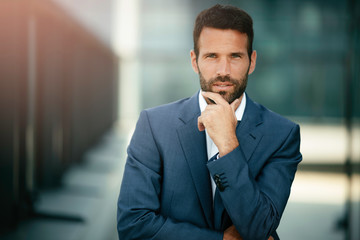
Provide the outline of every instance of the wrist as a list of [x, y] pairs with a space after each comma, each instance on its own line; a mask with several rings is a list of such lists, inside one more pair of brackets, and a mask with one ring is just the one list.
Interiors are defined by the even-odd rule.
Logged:
[[228, 141], [224, 144], [222, 146], [218, 147], [219, 153], [219, 157], [222, 157], [226, 155], [236, 149], [239, 145], [239, 143], [236, 137], [235, 138], [235, 139]]

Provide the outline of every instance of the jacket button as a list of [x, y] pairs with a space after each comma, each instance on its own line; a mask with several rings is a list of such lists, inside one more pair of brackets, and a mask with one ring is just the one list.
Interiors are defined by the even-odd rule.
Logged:
[[217, 187], [220, 192], [222, 192], [226, 189], [225, 188], [220, 182], [218, 185], [217, 183]]
[[222, 181], [219, 174], [215, 174], [213, 177], [215, 183], [219, 191], [221, 191], [221, 192], [225, 190], [225, 188], [222, 183]]

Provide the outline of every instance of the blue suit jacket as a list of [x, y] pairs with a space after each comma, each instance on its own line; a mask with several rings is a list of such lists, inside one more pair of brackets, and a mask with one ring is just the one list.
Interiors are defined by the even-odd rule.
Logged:
[[151, 109], [142, 111], [128, 149], [128, 155], [118, 202], [118, 232], [120, 240], [134, 239], [199, 240], [222, 239], [223, 232], [214, 230], [213, 217], [213, 208], [210, 176], [219, 175], [225, 188], [220, 194], [227, 212], [236, 228], [244, 240], [265, 240], [271, 235], [278, 240], [276, 231], [289, 196], [291, 186], [298, 164], [302, 159], [299, 149], [300, 141], [299, 126], [272, 112], [248, 98], [243, 118], [237, 127], [236, 132], [240, 145], [230, 153], [214, 161], [208, 163], [205, 132], [200, 132], [197, 127], [197, 119], [200, 114], [197, 94], [192, 97]]

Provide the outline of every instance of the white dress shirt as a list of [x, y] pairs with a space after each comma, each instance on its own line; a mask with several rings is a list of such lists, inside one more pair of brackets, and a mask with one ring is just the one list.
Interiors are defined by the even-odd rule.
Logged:
[[[206, 137], [207, 151], [208, 160], [212, 158], [214, 155], [218, 153], [218, 149], [211, 138], [209, 136], [205, 128]], [[244, 92], [241, 103], [240, 104], [238, 108], [236, 109], [235, 114], [238, 121], [242, 121], [241, 120], [243, 116], [246, 104], [246, 96], [245, 92]], [[199, 95], [199, 104], [201, 112], [203, 112], [207, 106], [208, 105], [205, 99], [202, 95], [200, 90]], [[210, 175], [212, 190], [213, 198], [215, 195], [216, 185], [214, 181]]]

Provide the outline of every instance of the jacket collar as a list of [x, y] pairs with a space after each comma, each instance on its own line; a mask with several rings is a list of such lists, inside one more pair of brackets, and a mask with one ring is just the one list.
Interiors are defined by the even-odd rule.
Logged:
[[244, 115], [242, 120], [237, 127], [236, 132], [240, 147], [245, 155], [247, 161], [249, 161], [253, 153], [261, 139], [263, 134], [259, 126], [263, 123], [263, 118], [262, 113], [264, 111], [260, 105], [252, 101], [247, 94], [247, 103], [245, 109]]
[[209, 226], [213, 227], [212, 214], [212, 196], [210, 178], [208, 170], [206, 166], [207, 161], [206, 138], [204, 131], [200, 132], [197, 126], [197, 120], [200, 115], [200, 109], [198, 101], [198, 92], [184, 103], [179, 113], [179, 118], [183, 123], [177, 130], [178, 136], [187, 162], [189, 166], [190, 172], [202, 207], [204, 216]]

